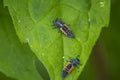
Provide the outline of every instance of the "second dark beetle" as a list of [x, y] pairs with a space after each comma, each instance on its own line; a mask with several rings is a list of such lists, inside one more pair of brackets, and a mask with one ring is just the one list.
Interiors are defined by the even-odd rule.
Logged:
[[79, 64], [80, 64], [80, 60], [77, 58], [73, 59], [72, 59], [68, 62], [67, 63], [63, 69], [62, 73], [62, 77], [65, 78], [74, 68], [75, 67]]
[[55, 18], [54, 23], [57, 28], [59, 28], [60, 31], [68, 37], [73, 38], [74, 38], [74, 34], [72, 32], [65, 23], [63, 23], [60, 19], [56, 19]]

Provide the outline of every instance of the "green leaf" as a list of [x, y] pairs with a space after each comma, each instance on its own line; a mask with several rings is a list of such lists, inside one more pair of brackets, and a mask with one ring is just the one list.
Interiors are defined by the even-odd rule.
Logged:
[[[102, 28], [103, 27], [108, 25], [109, 20], [110, 0], [59, 0], [11, 0], [4, 0], [5, 2], [5, 6], [8, 6], [8, 8], [12, 17], [15, 27], [15, 29], [20, 40], [24, 43], [28, 43], [33, 52], [35, 53], [38, 58], [44, 65], [48, 71], [51, 80], [62, 80], [61, 74], [62, 70], [66, 63], [66, 61], [71, 60], [68, 58], [74, 58], [79, 55], [79, 59], [80, 59], [82, 65], [79, 65], [77, 69], [76, 67], [75, 70], [66, 77], [66, 80], [76, 80], [82, 71], [90, 55], [92, 48], [94, 45], [99, 35]], [[70, 24], [70, 27], [74, 34], [75, 34], [75, 38], [71, 39], [58, 32], [58, 29], [51, 29], [55, 26], [51, 26], [53, 25], [53, 20], [56, 18], [61, 18], [66, 24]]]
[[2, 1], [3, 0], [0, 0], [0, 80], [43, 80], [42, 78], [37, 71], [35, 66], [34, 61], [36, 57], [30, 49], [28, 45], [29, 44], [21, 44], [16, 34], [12, 21], [7, 8], [3, 8]]

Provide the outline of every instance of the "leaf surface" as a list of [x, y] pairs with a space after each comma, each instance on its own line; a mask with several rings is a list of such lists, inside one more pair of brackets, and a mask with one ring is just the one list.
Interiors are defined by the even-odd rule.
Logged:
[[[62, 72], [63, 67], [65, 66], [66, 62], [70, 60], [70, 58], [74, 58], [77, 56], [79, 56], [80, 61], [82, 65], [79, 65], [77, 69], [76, 67], [75, 70], [64, 79], [69, 80], [76, 80], [82, 71], [90, 55], [92, 48], [94, 45], [96, 41], [99, 36], [101, 30], [103, 26], [108, 26], [109, 19], [110, 1], [108, 0], [57, 0], [15, 0], [9, 1], [11, 0], [5, 0], [5, 6], [8, 6], [8, 8], [12, 17], [15, 27], [15, 29], [19, 38], [21, 42], [26, 43], [28, 43], [30, 47], [35, 54], [38, 58], [44, 65], [48, 71], [51, 80], [62, 80], [61, 74]], [[58, 29], [53, 29], [53, 21], [57, 18], [61, 18], [64, 23], [69, 24], [70, 24], [70, 28], [73, 32], [75, 34], [75, 38], [73, 39], [69, 38], [64, 35], [60, 33]]]

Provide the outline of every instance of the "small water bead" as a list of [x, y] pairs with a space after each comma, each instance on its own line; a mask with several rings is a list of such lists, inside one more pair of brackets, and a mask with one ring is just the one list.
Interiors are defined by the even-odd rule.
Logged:
[[100, 3], [100, 7], [104, 7], [104, 5], [105, 3], [101, 1]]
[[21, 23], [21, 19], [18, 19], [18, 23]]

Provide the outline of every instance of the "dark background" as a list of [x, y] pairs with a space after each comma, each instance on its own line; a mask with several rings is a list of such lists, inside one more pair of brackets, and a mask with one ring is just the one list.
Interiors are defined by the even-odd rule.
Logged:
[[87, 64], [82, 73], [78, 79], [79, 80], [120, 80], [120, 0], [111, 0], [111, 7], [110, 20], [109, 27], [107, 28], [103, 28], [100, 36], [96, 44], [88, 61]]

